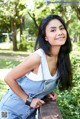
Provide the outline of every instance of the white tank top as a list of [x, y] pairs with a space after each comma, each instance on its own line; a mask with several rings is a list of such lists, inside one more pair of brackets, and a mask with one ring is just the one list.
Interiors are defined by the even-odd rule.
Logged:
[[57, 70], [56, 73], [52, 76], [51, 76], [48, 66], [45, 53], [44, 52], [41, 48], [37, 50], [33, 53], [37, 53], [41, 58], [41, 63], [38, 70], [38, 73], [36, 74], [31, 71], [26, 74], [27, 77], [31, 80], [35, 81], [48, 80], [50, 79], [55, 80], [59, 77], [59, 74]]

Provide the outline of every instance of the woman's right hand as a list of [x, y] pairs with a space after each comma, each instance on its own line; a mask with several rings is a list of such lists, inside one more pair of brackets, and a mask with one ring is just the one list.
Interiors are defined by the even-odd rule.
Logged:
[[33, 98], [31, 103], [30, 107], [35, 108], [37, 108], [43, 105], [44, 104], [46, 103], [42, 100], [38, 98]]

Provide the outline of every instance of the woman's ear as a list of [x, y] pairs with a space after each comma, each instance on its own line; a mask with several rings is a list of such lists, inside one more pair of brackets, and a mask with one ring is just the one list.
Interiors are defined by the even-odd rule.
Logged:
[[45, 40], [48, 41], [47, 37], [45, 37]]

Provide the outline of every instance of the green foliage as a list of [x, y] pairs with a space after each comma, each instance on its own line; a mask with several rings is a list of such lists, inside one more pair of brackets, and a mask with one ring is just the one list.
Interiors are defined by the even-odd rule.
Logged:
[[26, 19], [28, 20], [25, 20], [25, 25], [24, 36], [32, 36], [32, 41], [33, 39], [33, 37], [36, 36], [37, 32], [38, 29], [36, 27], [33, 20], [31, 19], [29, 15], [26, 15], [25, 18]]
[[[22, 31], [28, 29], [28, 35], [32, 35], [36, 36], [39, 24], [40, 24], [42, 17], [43, 19], [46, 15], [53, 14], [57, 14], [63, 17], [65, 20], [67, 24], [69, 32], [71, 36], [71, 38], [75, 40], [75, 41], [79, 41], [80, 39], [80, 29], [79, 31], [80, 27], [80, 23], [79, 14], [78, 14], [80, 10], [80, 5], [76, 4], [63, 4], [62, 1], [58, 3], [53, 3], [47, 4], [47, 0], [32, 0], [32, 2], [28, 0], [17, 0], [19, 1], [13, 0], [5, 0], [0, 3], [0, 33], [6, 32], [9, 33], [13, 32], [10, 30], [12, 29], [11, 26], [12, 26], [11, 23], [12, 23], [11, 18], [15, 18], [14, 19], [16, 26], [17, 30], [19, 28], [20, 30], [21, 26], [20, 28], [22, 21], [22, 17], [23, 19], [23, 23], [22, 27], [23, 25]], [[24, 47], [21, 49], [26, 49], [26, 46], [25, 46], [21, 44], [20, 48], [21, 47]], [[49, 0], [52, 2], [58, 2], [55, 0]]]
[[18, 43], [18, 49], [22, 51], [30, 51], [28, 50], [33, 51], [34, 43], [34, 41], [33, 40], [25, 39], [23, 35], [21, 37], [21, 41], [22, 42]]
[[73, 70], [73, 81], [74, 85], [72, 89], [67, 91], [68, 90], [66, 90], [62, 92], [61, 92], [58, 90], [57, 89], [58, 97], [58, 101], [57, 99], [59, 106], [59, 107], [63, 116], [63, 119], [80, 119], [80, 55], [79, 50], [77, 52], [78, 46], [77, 44], [77, 49], [73, 51], [71, 54], [71, 59]]

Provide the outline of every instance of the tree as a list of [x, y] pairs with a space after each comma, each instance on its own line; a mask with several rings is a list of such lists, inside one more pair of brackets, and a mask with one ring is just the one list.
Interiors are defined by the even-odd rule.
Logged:
[[[10, 33], [11, 31], [12, 36], [13, 46], [13, 50], [16, 51], [17, 49], [17, 42], [16, 35], [18, 27], [20, 30], [20, 35], [22, 35], [24, 23], [24, 16], [21, 16], [19, 13], [20, 11], [24, 9], [25, 6], [20, 2], [21, 0], [18, 1], [14, 0], [7, 0], [0, 2], [1, 3], [0, 6], [0, 12], [1, 10], [0, 15], [0, 19], [1, 23], [0, 21], [1, 24], [0, 25], [2, 29], [2, 32], [6, 32]], [[4, 29], [5, 27], [5, 31]]]
[[[79, 36], [80, 32], [79, 34], [80, 24], [79, 22], [80, 18], [80, 13], [79, 15], [80, 9], [80, 5], [78, 5], [78, 4], [74, 6], [74, 4], [63, 4], [62, 2], [60, 3], [55, 3], [54, 4], [55, 0], [48, 0], [48, 5], [46, 1], [45, 3], [45, 0], [32, 0], [31, 5], [33, 6], [30, 6], [30, 2], [29, 5], [28, 3], [30, 0], [18, 0], [19, 1], [13, 0], [6, 0], [6, 2], [4, 2], [2, 1], [0, 5], [0, 25], [1, 31], [10, 32], [12, 33], [13, 43], [13, 50], [17, 51], [17, 41], [16, 37], [17, 29], [20, 29], [20, 37], [23, 33], [23, 30], [27, 29], [29, 35], [30, 33], [31, 37], [32, 35], [36, 36], [39, 24], [40, 24], [42, 17], [43, 19], [46, 15], [53, 14], [57, 14], [63, 17], [63, 18], [66, 22], [66, 24], [72, 37], [73, 37], [73, 33], [74, 35], [76, 34], [75, 31], [74, 27], [77, 26], [78, 26], [77, 33]], [[21, 38], [20, 41], [21, 43]], [[5, 26], [5, 30], [4, 28]]]

